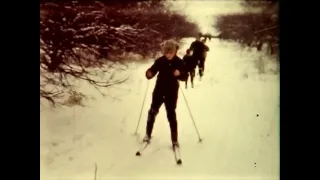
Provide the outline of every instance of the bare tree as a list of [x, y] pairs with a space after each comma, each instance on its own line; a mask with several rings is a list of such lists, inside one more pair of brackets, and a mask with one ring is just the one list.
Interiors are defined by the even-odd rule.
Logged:
[[279, 42], [279, 28], [280, 28], [278, 20], [278, 2], [273, 0], [255, 0], [257, 1], [243, 0], [243, 7], [256, 8], [260, 11], [245, 11], [244, 13], [228, 14], [218, 17], [217, 21], [215, 25], [220, 34], [219, 37], [223, 39], [228, 40], [236, 41], [251, 47], [255, 47], [259, 50], [261, 50], [263, 44], [268, 44], [268, 50], [270, 54], [277, 54], [278, 50]]
[[[106, 87], [123, 82], [128, 79], [116, 79], [116, 73], [127, 68], [123, 60], [128, 58], [128, 54], [132, 53], [139, 54], [144, 58], [152, 57], [158, 51], [160, 42], [165, 39], [173, 37], [180, 38], [187, 36], [191, 36], [199, 30], [196, 25], [186, 21], [183, 15], [168, 12], [164, 7], [161, 1], [149, 1], [135, 2], [131, 1], [119, 2], [114, 1], [108, 2], [91, 2], [67, 1], [54, 3], [46, 1], [40, 2], [40, 97], [48, 100], [53, 104], [79, 104], [84, 95], [76, 91], [73, 81], [76, 79], [88, 82], [95, 87]], [[108, 73], [108, 79], [101, 78]], [[154, 11], [149, 11], [151, 7]]]

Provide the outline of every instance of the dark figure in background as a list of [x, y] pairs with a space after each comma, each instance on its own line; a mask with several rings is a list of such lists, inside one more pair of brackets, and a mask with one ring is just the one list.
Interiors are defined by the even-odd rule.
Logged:
[[189, 48], [187, 51], [186, 49], [186, 54], [183, 58], [183, 60], [185, 64], [185, 69], [187, 73], [187, 78], [185, 82], [185, 87], [187, 90], [188, 80], [190, 75], [191, 84], [192, 89], [194, 86], [194, 82], [193, 84], [194, 80], [193, 82], [195, 75], [195, 69], [198, 63], [196, 59], [193, 58], [193, 56], [191, 56], [191, 52]]
[[202, 76], [205, 68], [205, 63], [207, 55], [207, 51], [209, 51], [209, 47], [205, 44], [207, 39], [208, 38], [205, 38], [200, 41], [204, 44], [204, 49], [205, 49], [203, 53], [203, 62], [200, 61], [199, 64], [199, 68], [203, 69], [202, 70]]
[[205, 60], [204, 53], [209, 50], [208, 46], [206, 46], [201, 40], [200, 42], [200, 37], [196, 37], [198, 38], [193, 42], [192, 43], [189, 49], [193, 52], [192, 54], [193, 58], [195, 58], [198, 63], [199, 74], [200, 78], [203, 76], [204, 70], [204, 64]]
[[172, 145], [175, 146], [179, 146], [178, 139], [178, 129], [176, 115], [176, 108], [178, 96], [179, 84], [179, 80], [184, 81], [186, 80], [186, 75], [183, 61], [176, 55], [178, 46], [176, 41], [172, 40], [169, 40], [164, 42], [162, 47], [162, 51], [164, 55], [158, 58], [152, 66], [146, 71], [146, 75], [147, 79], [151, 79], [158, 73], [156, 84], [153, 93], [151, 106], [148, 112], [148, 117], [146, 129], [146, 135], [143, 140], [144, 141], [149, 142], [150, 140], [156, 116], [157, 115], [162, 104], [164, 103], [165, 105], [167, 116], [170, 125]]

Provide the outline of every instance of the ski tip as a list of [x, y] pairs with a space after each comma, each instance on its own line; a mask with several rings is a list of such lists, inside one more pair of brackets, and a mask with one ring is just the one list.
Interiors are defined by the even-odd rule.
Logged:
[[141, 154], [138, 150], [136, 153], [136, 156], [141, 156]]
[[178, 159], [177, 162], [178, 165], [181, 165], [182, 164], [182, 160], [180, 159]]

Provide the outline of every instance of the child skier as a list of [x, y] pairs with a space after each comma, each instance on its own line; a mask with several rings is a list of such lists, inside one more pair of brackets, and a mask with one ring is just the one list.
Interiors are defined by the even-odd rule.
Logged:
[[157, 115], [162, 104], [164, 103], [165, 105], [167, 116], [170, 125], [171, 135], [171, 139], [173, 147], [179, 147], [178, 138], [178, 131], [176, 115], [175, 109], [177, 104], [179, 85], [179, 80], [184, 81], [186, 80], [186, 74], [184, 70], [184, 64], [182, 60], [176, 55], [178, 49], [178, 45], [176, 41], [172, 40], [169, 40], [164, 42], [162, 47], [162, 51], [164, 55], [158, 58], [155, 62], [146, 72], [146, 76], [148, 80], [154, 77], [158, 73], [156, 84], [153, 93], [152, 99], [151, 106], [148, 112], [148, 116], [146, 130], [146, 135], [143, 140], [145, 142], [149, 142], [150, 140], [156, 116]]
[[195, 69], [197, 65], [197, 60], [191, 56], [191, 50], [189, 49], [186, 50], [186, 54], [183, 58], [183, 60], [185, 64], [185, 68], [187, 75], [187, 77], [185, 83], [185, 87], [187, 90], [188, 81], [190, 75], [191, 85], [192, 89], [194, 86], [193, 79], [194, 81], [195, 73]]

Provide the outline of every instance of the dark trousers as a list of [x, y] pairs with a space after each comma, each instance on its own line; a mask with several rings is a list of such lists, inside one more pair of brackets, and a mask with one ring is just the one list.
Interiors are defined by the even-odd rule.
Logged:
[[199, 74], [202, 78], [205, 67], [205, 61], [203, 58], [199, 60], [198, 68], [199, 72]]
[[205, 66], [205, 57], [204, 59], [203, 55], [197, 54], [192, 56], [194, 57], [192, 58], [196, 58], [194, 59], [198, 62], [197, 66], [198, 64], [198, 69], [200, 77], [204, 76], [203, 75], [204, 70]]
[[147, 122], [146, 131], [148, 136], [151, 137], [152, 131], [156, 116], [157, 115], [162, 104], [164, 103], [165, 105], [167, 116], [170, 126], [171, 134], [171, 138], [172, 142], [177, 142], [178, 138], [178, 131], [177, 126], [176, 111], [175, 113], [178, 96], [178, 92], [173, 94], [165, 95], [160, 94], [154, 92], [153, 94], [151, 106], [148, 113], [148, 118]]
[[188, 72], [187, 78], [185, 82], [186, 87], [187, 86], [189, 78], [190, 75], [191, 84], [193, 85], [193, 81], [195, 76], [195, 68], [190, 69], [192, 70], [188, 70], [187, 74]]

